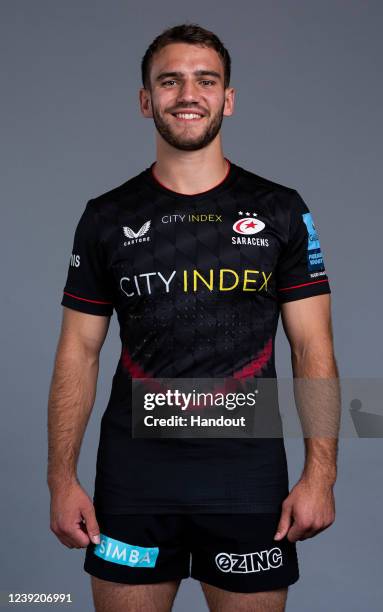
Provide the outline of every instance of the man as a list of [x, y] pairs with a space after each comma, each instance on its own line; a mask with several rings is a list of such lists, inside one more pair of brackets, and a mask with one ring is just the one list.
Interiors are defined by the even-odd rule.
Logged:
[[[333, 488], [336, 475], [336, 439], [306, 439], [306, 457], [302, 477], [289, 493], [285, 451], [282, 438], [174, 439], [146, 439], [132, 436], [131, 407], [132, 378], [275, 378], [274, 341], [280, 311], [291, 348], [294, 378], [337, 378], [331, 333], [329, 285], [312, 216], [298, 192], [241, 168], [223, 155], [220, 129], [223, 117], [233, 115], [235, 90], [230, 86], [230, 55], [214, 34], [192, 23], [165, 30], [150, 46], [142, 60], [141, 112], [156, 123], [156, 162], [120, 186], [88, 202], [77, 227], [63, 299], [64, 313], [49, 401], [49, 451], [48, 482], [51, 493], [51, 528], [66, 547], [87, 547], [84, 569], [90, 574], [96, 611], [170, 611], [181, 579], [190, 575], [200, 581], [210, 610], [283, 611], [289, 585], [299, 580], [296, 543], [328, 527], [334, 520]], [[92, 502], [77, 480], [76, 469], [81, 442], [95, 397], [100, 352], [114, 307], [118, 316], [122, 349], [107, 408], [102, 418], [94, 497]]]

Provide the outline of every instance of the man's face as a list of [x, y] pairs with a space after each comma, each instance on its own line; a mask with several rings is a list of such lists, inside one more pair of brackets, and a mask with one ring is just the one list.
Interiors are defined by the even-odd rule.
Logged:
[[231, 87], [224, 90], [224, 74], [222, 62], [215, 49], [182, 43], [171, 43], [154, 55], [150, 73], [150, 91], [142, 89], [141, 98], [142, 110], [145, 116], [152, 117], [159, 133], [166, 142], [177, 149], [190, 151], [204, 148], [218, 135], [224, 115], [232, 115], [234, 91]]

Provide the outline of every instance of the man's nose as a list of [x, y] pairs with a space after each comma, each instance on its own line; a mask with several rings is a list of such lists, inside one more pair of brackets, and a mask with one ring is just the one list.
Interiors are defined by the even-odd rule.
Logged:
[[193, 101], [198, 103], [199, 98], [199, 94], [197, 86], [193, 81], [184, 80], [179, 91], [178, 100], [179, 101], [183, 100], [189, 102]]

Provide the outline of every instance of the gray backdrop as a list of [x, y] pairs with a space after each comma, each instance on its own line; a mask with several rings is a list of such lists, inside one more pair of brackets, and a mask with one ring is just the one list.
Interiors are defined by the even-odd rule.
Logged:
[[[159, 3], [76, 0], [2, 1], [0, 46], [2, 62], [2, 240], [3, 287], [1, 464], [2, 468], [1, 543], [1, 592], [71, 592], [75, 612], [92, 610], [89, 576], [82, 569], [84, 551], [66, 549], [49, 530], [49, 497], [45, 481], [46, 457], [46, 404], [62, 310], [60, 303], [75, 226], [87, 200], [127, 180], [155, 160], [153, 123], [141, 117], [138, 106], [139, 64], [147, 45], [163, 28], [189, 20], [214, 30], [228, 47], [233, 59], [232, 85], [238, 89], [235, 114], [223, 122], [224, 153], [236, 163], [271, 179], [296, 188], [310, 206], [319, 230], [332, 290], [336, 356], [343, 377], [381, 377], [382, 368], [380, 249], [382, 223], [380, 178], [382, 157], [381, 111], [382, 107], [382, 4], [377, 0], [281, 0], [218, 2], [193, 1], [191, 10], [179, 7], [189, 4], [166, 0]], [[332, 527], [315, 538], [298, 543], [302, 579], [290, 589], [288, 611], [380, 611], [383, 592], [381, 576], [382, 440], [341, 440], [338, 481], [336, 486], [337, 520]], [[83, 485], [92, 493], [100, 419], [107, 401], [120, 348], [115, 314], [103, 352], [97, 400], [83, 445], [79, 474]], [[190, 579], [182, 584], [174, 610], [206, 610], [198, 583]], [[303, 446], [297, 439], [286, 442], [292, 484], [302, 468]], [[278, 330], [277, 363], [279, 376], [290, 376], [290, 356], [282, 329]]]

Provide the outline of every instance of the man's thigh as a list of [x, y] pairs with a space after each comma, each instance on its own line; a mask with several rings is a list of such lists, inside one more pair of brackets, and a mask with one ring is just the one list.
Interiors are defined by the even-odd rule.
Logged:
[[[255, 513], [251, 514], [194, 514], [189, 517], [191, 541], [191, 576], [203, 585], [207, 585], [204, 593], [222, 602], [224, 598], [231, 601], [271, 601], [275, 600], [283, 601], [287, 594], [280, 593], [300, 578], [296, 545], [285, 538], [275, 542], [274, 537], [279, 519], [279, 513], [270, 514]], [[257, 593], [270, 593], [263, 596]], [[217, 610], [222, 610], [218, 605]]]
[[89, 544], [86, 551], [84, 566], [85, 571], [92, 576], [92, 589], [96, 612], [166, 612], [170, 610], [181, 580], [189, 576], [190, 554], [188, 545], [185, 541], [186, 537], [186, 526], [184, 517], [175, 515], [112, 515], [97, 513], [101, 541], [99, 545]]
[[92, 576], [91, 579], [92, 590], [95, 612], [170, 612], [181, 580], [164, 582], [157, 584], [144, 584], [140, 585], [116, 583], [103, 580]]
[[235, 609], [235, 612], [284, 612], [287, 598], [287, 588], [251, 593], [244, 593], [230, 592], [201, 582], [201, 586], [205, 595], [209, 608], [210, 612], [231, 612]]

